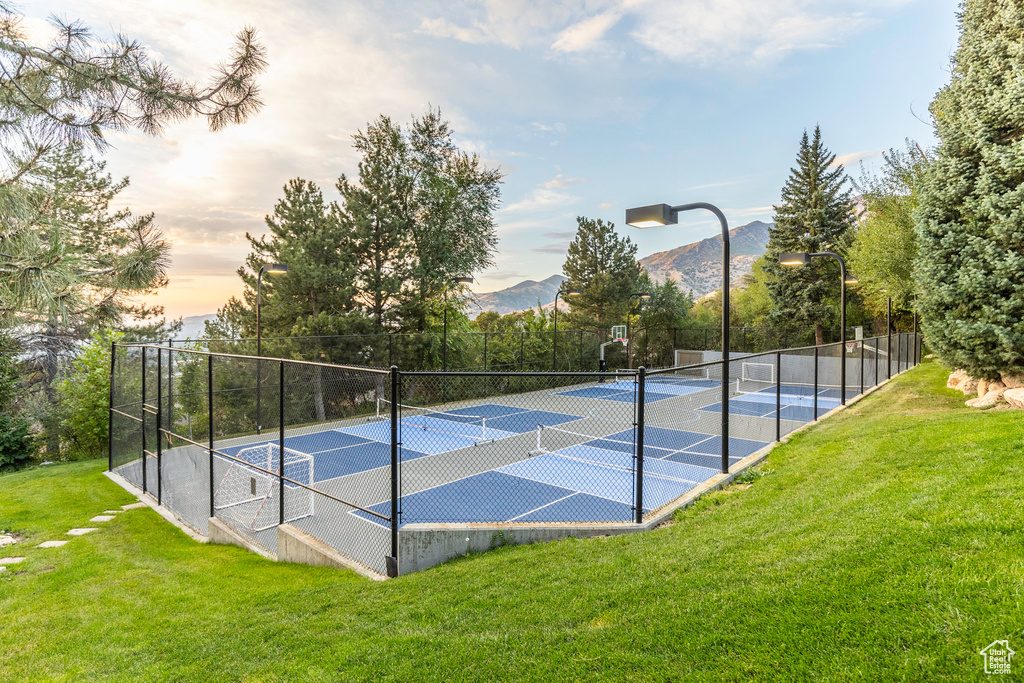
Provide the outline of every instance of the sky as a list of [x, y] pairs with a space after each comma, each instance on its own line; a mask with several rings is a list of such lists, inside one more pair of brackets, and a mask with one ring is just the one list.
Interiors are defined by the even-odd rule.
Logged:
[[30, 35], [45, 38], [47, 17], [84, 21], [102, 41], [120, 32], [142, 43], [177, 75], [203, 82], [213, 66], [227, 57], [235, 32], [254, 25], [267, 48], [269, 67], [260, 80], [265, 107], [247, 123], [211, 134], [200, 119], [169, 125], [159, 138], [136, 132], [114, 134], [105, 156], [110, 173], [132, 179], [119, 199], [137, 213], [152, 212], [173, 246], [169, 286], [148, 300], [173, 318], [212, 313], [243, 289], [236, 272], [249, 250], [245, 234], [267, 233], [264, 221], [291, 177], [316, 181], [330, 201], [339, 198], [333, 184], [341, 173], [354, 177], [358, 161], [350, 136], [383, 113], [403, 123], [435, 106], [453, 123], [456, 144], [504, 173], [495, 266], [476, 275], [475, 291], [491, 291], [559, 273], [579, 215], [604, 219], [638, 244], [640, 257], [712, 236], [721, 230], [711, 214], [687, 213], [676, 226], [638, 231], [622, 223], [626, 207], [658, 203], [710, 202], [722, 208], [732, 228], [756, 220], [770, 221], [803, 132], [820, 124], [824, 141], [855, 178], [880, 164], [882, 150], [903, 146], [906, 138], [934, 145], [927, 106], [946, 81], [957, 38], [956, 0], [482, 0], [478, 1], [294, 0], [36, 0], [22, 5]]

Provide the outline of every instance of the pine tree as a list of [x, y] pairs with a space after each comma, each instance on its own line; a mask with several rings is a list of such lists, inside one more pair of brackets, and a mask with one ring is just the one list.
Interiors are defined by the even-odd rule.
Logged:
[[261, 106], [255, 78], [265, 67], [263, 50], [251, 28], [240, 32], [230, 63], [222, 66], [207, 87], [173, 77], [166, 66], [153, 60], [142, 46], [120, 35], [113, 40], [98, 40], [83, 25], [52, 20], [59, 35], [43, 48], [28, 43], [19, 16], [7, 2], [0, 2], [0, 153], [8, 172], [0, 180], [0, 321], [10, 325], [40, 324], [56, 319], [73, 326], [82, 309], [105, 305], [95, 291], [107, 292], [115, 311], [118, 297], [160, 284], [166, 255], [161, 238], [145, 219], [138, 221], [132, 242], [112, 245], [119, 250], [108, 267], [94, 268], [83, 264], [92, 249], [111, 247], [97, 231], [91, 245], [80, 240], [60, 221], [42, 222], [42, 215], [68, 201], [68, 195], [52, 180], [52, 167], [87, 144], [101, 150], [107, 146], [106, 132], [134, 129], [157, 135], [165, 123], [195, 116], [204, 117], [213, 131], [243, 121]]
[[774, 306], [770, 316], [774, 325], [789, 329], [814, 327], [816, 344], [824, 343], [823, 327], [838, 321], [839, 269], [833, 259], [815, 258], [809, 266], [791, 268], [779, 265], [779, 254], [785, 252], [816, 252], [829, 251], [844, 255], [852, 236], [853, 214], [849, 189], [845, 188], [847, 177], [842, 166], [832, 167], [836, 157], [822, 144], [820, 128], [816, 126], [812, 140], [804, 131], [797, 157], [797, 167], [792, 169], [782, 191], [782, 203], [775, 207], [774, 225], [770, 227], [765, 266], [769, 276], [768, 289]]
[[934, 161], [925, 173], [917, 219], [920, 241], [915, 267], [925, 337], [930, 348], [944, 361], [977, 377], [993, 378], [1003, 373], [1024, 373], [1024, 214], [1021, 209], [1024, 192], [1024, 81], [1019, 77], [1024, 68], [1021, 35], [1024, 30], [1024, 7], [1015, 0], [965, 0], [960, 16], [961, 38], [953, 59], [951, 82], [938, 93], [930, 108], [940, 142]]
[[355, 278], [356, 258], [351, 249], [348, 234], [330, 207], [325, 202], [316, 183], [297, 178], [288, 182], [284, 189], [284, 196], [275, 204], [274, 212], [264, 219], [271, 235], [257, 238], [247, 234], [252, 250], [246, 260], [246, 266], [237, 271], [245, 284], [243, 328], [254, 334], [257, 279], [260, 268], [267, 263], [283, 263], [288, 265], [288, 274], [281, 276], [263, 276], [262, 281], [262, 299], [261, 326], [264, 335], [289, 336], [297, 322], [309, 318], [316, 320], [321, 316], [342, 317], [357, 309]]
[[620, 238], [614, 229], [614, 224], [579, 216], [577, 234], [569, 246], [566, 260], [563, 265], [563, 274], [568, 278], [562, 285], [563, 289], [579, 289], [581, 293], [568, 298], [571, 322], [578, 327], [588, 326], [602, 328], [623, 323], [630, 301], [630, 294], [637, 292], [642, 268], [636, 261], [637, 247], [629, 238]]

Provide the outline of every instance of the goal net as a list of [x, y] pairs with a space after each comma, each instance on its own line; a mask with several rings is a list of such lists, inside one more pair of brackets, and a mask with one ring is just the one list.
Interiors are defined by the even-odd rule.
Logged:
[[[278, 444], [269, 443], [243, 449], [232, 459], [214, 492], [214, 509], [224, 518], [246, 531], [263, 531], [276, 526], [280, 520], [280, 479], [278, 475], [282, 452]], [[312, 516], [314, 508], [313, 491], [298, 484], [312, 487], [314, 480], [313, 456], [284, 448], [284, 523]]]

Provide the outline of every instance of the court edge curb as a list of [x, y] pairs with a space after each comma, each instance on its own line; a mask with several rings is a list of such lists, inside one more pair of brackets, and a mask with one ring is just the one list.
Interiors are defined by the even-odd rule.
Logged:
[[122, 488], [152, 509], [164, 519], [179, 529], [195, 541], [202, 543], [208, 543], [210, 539], [190, 525], [167, 508], [158, 505], [156, 499], [150, 494], [144, 492], [119, 474], [109, 471], [104, 471], [104, 475], [110, 480]]

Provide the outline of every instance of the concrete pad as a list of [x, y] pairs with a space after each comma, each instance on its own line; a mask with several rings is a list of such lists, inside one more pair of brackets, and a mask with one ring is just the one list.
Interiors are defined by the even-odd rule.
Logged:
[[98, 530], [98, 528], [76, 528], [68, 531], [67, 535], [77, 536], [81, 536], [94, 531]]
[[69, 541], [65, 541], [47, 541], [40, 544], [35, 547], [44, 548], [51, 548], [60, 547], [66, 544]]
[[128, 510], [140, 508], [147, 507], [146, 503], [142, 502], [138, 502], [136, 503], [122, 506], [122, 510]]
[[114, 519], [114, 515], [99, 515], [90, 519], [89, 521], [94, 522], [106, 522]]
[[25, 557], [7, 557], [5, 558], [0, 558], [0, 565], [8, 565], [17, 564], [25, 560]]

